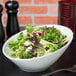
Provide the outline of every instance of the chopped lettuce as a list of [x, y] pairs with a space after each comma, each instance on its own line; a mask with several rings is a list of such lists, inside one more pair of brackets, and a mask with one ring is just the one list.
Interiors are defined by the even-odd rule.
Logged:
[[37, 49], [37, 57], [39, 57], [45, 55], [45, 50], [43, 49]]
[[43, 31], [44, 29], [44, 27], [34, 27], [34, 31]]
[[52, 52], [58, 51], [56, 50], [64, 46], [67, 42], [67, 36], [62, 34], [63, 33], [59, 32], [61, 31], [53, 27], [49, 27], [49, 28], [45, 26], [46, 27], [33, 27], [30, 25], [26, 25], [26, 28], [27, 32], [26, 36], [22, 33], [24, 32], [19, 33], [19, 35], [18, 35], [16, 40], [13, 40], [8, 43], [8, 47], [11, 49], [10, 56], [14, 57], [15, 58], [24, 58], [22, 59], [26, 58], [25, 59], [36, 57], [38, 57], [49, 54], [50, 53], [54, 53]]
[[52, 48], [56, 49], [54, 50], [58, 49], [58, 45], [47, 41], [42, 39], [41, 39], [40, 43], [45, 47]]
[[12, 57], [17, 58], [16, 53], [16, 51], [11, 51], [11, 53], [9, 55]]
[[24, 54], [24, 58], [28, 58], [26, 59], [30, 58], [33, 58], [34, 56], [32, 51], [30, 51], [26, 54]]
[[36, 31], [36, 32], [39, 31], [43, 31], [44, 27], [33, 27], [30, 25], [26, 25], [26, 27], [27, 33], [31, 34]]
[[48, 34], [42, 38], [47, 41], [58, 45], [58, 48], [61, 48], [62, 46], [62, 40], [64, 40], [67, 36], [66, 35], [62, 35], [60, 31], [59, 30], [54, 28], [50, 28], [50, 29], [44, 32], [44, 33]]
[[22, 40], [24, 36], [23, 33], [24, 32], [22, 32], [18, 35], [17, 40]]
[[26, 29], [28, 34], [31, 34], [33, 32], [34, 28], [30, 25], [26, 25]]
[[53, 28], [50, 28], [50, 29], [44, 32], [45, 34], [46, 32], [47, 36], [44, 36], [44, 40], [54, 43], [58, 43], [59, 42], [59, 38], [61, 34], [62, 33], [58, 30]]
[[54, 52], [55, 51], [58, 49], [58, 45], [52, 43], [44, 40], [42, 38], [40, 42], [44, 47], [50, 48], [45, 52], [45, 54]]
[[8, 44], [9, 48], [11, 48], [11, 50], [16, 51], [14, 50], [18, 49], [19, 45], [18, 46], [19, 42], [17, 41], [10, 41]]

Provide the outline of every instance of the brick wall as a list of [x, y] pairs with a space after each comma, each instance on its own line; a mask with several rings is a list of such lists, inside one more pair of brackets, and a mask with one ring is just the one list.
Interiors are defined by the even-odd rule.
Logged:
[[[18, 1], [20, 5], [18, 14], [18, 18], [20, 26], [24, 26], [26, 24], [38, 25], [43, 24], [57, 24], [58, 16], [58, 1], [60, 0], [16, 0]], [[6, 26], [7, 20], [7, 16], [5, 7], [4, 3], [8, 0], [0, 0], [0, 3], [4, 6], [3, 17], [3, 22], [4, 26]]]

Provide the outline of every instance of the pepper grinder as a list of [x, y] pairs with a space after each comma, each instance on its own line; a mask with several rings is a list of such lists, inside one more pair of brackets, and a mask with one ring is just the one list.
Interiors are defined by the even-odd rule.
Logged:
[[7, 10], [8, 17], [7, 21], [7, 25], [6, 29], [7, 37], [8, 38], [17, 33], [21, 30], [19, 30], [19, 25], [17, 17], [18, 9], [19, 5], [17, 1], [7, 1], [5, 4], [5, 6]]
[[0, 44], [1, 46], [4, 42], [5, 36], [3, 27], [2, 20], [2, 15], [3, 7], [4, 6], [0, 5]]
[[2, 15], [3, 7], [4, 6], [0, 5], [0, 61], [2, 61], [2, 55], [3, 57], [2, 52], [2, 48], [5, 38], [4, 29], [3, 28], [2, 19]]

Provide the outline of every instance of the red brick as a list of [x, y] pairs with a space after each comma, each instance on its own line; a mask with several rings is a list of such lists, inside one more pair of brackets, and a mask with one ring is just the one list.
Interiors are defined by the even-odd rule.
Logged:
[[19, 23], [22, 24], [32, 24], [32, 17], [28, 16], [27, 17], [21, 16], [19, 16], [18, 19], [19, 19]]
[[3, 7], [3, 12], [1, 13], [6, 14], [6, 9], [7, 8]]
[[50, 9], [51, 14], [55, 15], [58, 14], [58, 6], [54, 5], [56, 6], [51, 6]]
[[35, 23], [38, 24], [57, 24], [57, 17], [44, 16], [36, 16], [35, 19]]
[[21, 14], [44, 14], [48, 12], [48, 7], [46, 6], [22, 6], [22, 8], [21, 6], [19, 10]]
[[[32, 3], [32, 0], [15, 0], [17, 1], [21, 4], [28, 4]], [[7, 2], [9, 0], [3, 0], [3, 3]]]
[[34, 0], [34, 3], [39, 4], [47, 3], [48, 4], [57, 3], [59, 3], [57, 2], [61, 0]]
[[[19, 16], [18, 19], [19, 20], [19, 24], [32, 24], [32, 17], [28, 16], [27, 17], [23, 16]], [[5, 15], [4, 20], [5, 25], [7, 22], [7, 17]]]
[[0, 4], [1, 4], [1, 0], [0, 0]]

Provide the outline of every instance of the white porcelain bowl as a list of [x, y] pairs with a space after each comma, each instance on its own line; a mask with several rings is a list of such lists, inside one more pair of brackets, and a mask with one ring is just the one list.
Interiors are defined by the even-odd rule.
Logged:
[[[69, 40], [67, 44], [60, 49], [52, 53], [41, 57], [28, 59], [19, 59], [13, 58], [9, 56], [10, 50], [7, 46], [7, 43], [11, 41], [9, 40], [15, 40], [19, 33], [13, 36], [6, 41], [3, 47], [3, 54], [14, 63], [21, 69], [24, 71], [33, 72], [37, 72], [42, 71], [46, 69], [58, 60], [60, 57], [65, 51], [68, 47], [72, 41], [73, 37], [73, 33], [69, 28], [59, 25], [47, 25], [47, 27], [52, 27], [53, 26], [61, 31], [63, 35], [64, 34], [67, 35]], [[26, 31], [21, 31], [25, 33], [23, 34], [26, 34]], [[44, 26], [43, 24], [42, 26]]]

